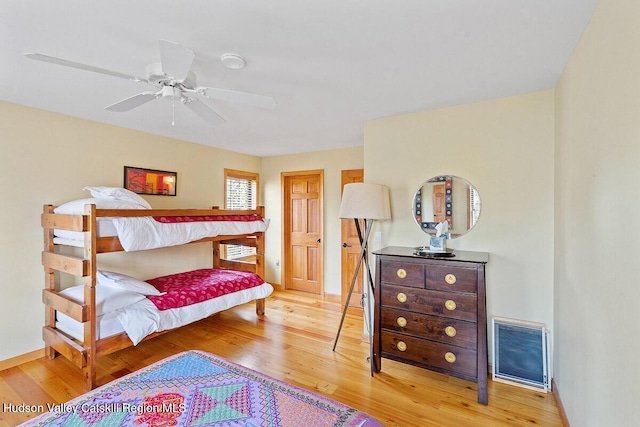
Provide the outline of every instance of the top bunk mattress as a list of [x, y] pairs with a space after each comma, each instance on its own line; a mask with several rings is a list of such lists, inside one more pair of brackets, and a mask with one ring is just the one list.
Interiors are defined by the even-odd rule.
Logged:
[[[212, 217], [105, 217], [96, 218], [96, 237], [118, 237], [122, 246], [125, 251], [132, 251], [145, 250], [180, 245], [205, 238], [223, 235], [243, 235], [266, 231], [270, 220], [254, 215], [237, 215], [230, 218]], [[54, 243], [81, 247], [84, 243], [84, 233], [57, 229], [54, 232]]]

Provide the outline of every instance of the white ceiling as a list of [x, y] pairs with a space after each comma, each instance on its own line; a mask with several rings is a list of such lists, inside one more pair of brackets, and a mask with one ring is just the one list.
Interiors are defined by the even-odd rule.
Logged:
[[[598, 0], [151, 0], [0, 0], [0, 100], [258, 156], [290, 154], [362, 145], [364, 121], [376, 118], [554, 88]], [[270, 95], [279, 103], [273, 111], [208, 99], [204, 101], [226, 119], [226, 123], [210, 127], [178, 102], [175, 106], [175, 126], [171, 126], [172, 106], [168, 99], [158, 99], [125, 113], [107, 112], [104, 107], [141, 92], [154, 89], [147, 84], [28, 59], [23, 53], [36, 52], [145, 78], [145, 65], [159, 61], [158, 39], [166, 39], [192, 49], [197, 54], [192, 68], [200, 85]], [[230, 52], [241, 54], [248, 62], [243, 70], [229, 70], [220, 63], [220, 55]]]

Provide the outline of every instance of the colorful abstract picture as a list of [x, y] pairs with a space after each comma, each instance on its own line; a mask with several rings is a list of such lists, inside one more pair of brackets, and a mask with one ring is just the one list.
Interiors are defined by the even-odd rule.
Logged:
[[173, 172], [124, 166], [124, 188], [139, 194], [176, 196], [177, 188], [177, 173]]

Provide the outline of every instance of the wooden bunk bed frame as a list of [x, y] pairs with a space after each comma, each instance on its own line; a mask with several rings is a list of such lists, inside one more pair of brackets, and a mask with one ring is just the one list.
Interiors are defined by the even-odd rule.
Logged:
[[[264, 207], [259, 207], [255, 210], [222, 210], [215, 207], [211, 209], [161, 209], [141, 210], [97, 209], [95, 205], [86, 205], [83, 215], [54, 214], [54, 205], [44, 205], [41, 223], [44, 233], [44, 250], [42, 254], [42, 262], [45, 272], [45, 284], [43, 292], [43, 302], [45, 306], [45, 325], [42, 329], [46, 355], [50, 360], [61, 354], [82, 369], [86, 389], [90, 390], [96, 387], [96, 358], [134, 345], [125, 332], [101, 339], [97, 339], [96, 326], [96, 288], [97, 254], [124, 251], [117, 237], [96, 237], [96, 220], [100, 217], [165, 216], [198, 216], [243, 215], [256, 214], [264, 218]], [[236, 270], [254, 272], [264, 279], [264, 232], [257, 232], [252, 234], [204, 238], [189, 243], [212, 242], [213, 268], [228, 268]], [[83, 256], [62, 255], [55, 250], [54, 236], [54, 229], [84, 232]], [[56, 271], [82, 278], [84, 286], [84, 303], [79, 303], [60, 294], [55, 276]], [[220, 244], [231, 244], [256, 247], [255, 263], [229, 260], [220, 258]], [[64, 333], [56, 328], [56, 310], [84, 324], [84, 338], [81, 342]], [[260, 317], [265, 311], [265, 299], [256, 299], [256, 312]], [[145, 341], [168, 331], [162, 331], [146, 336]]]

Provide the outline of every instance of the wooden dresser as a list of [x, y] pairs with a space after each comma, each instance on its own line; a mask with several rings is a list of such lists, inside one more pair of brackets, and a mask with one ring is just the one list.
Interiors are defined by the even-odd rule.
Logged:
[[455, 257], [431, 258], [413, 255], [414, 248], [402, 247], [387, 247], [376, 252], [376, 274], [374, 332], [374, 372], [381, 372], [383, 357], [469, 380], [478, 383], [478, 403], [487, 404], [487, 378], [488, 374], [486, 301], [485, 282], [485, 265], [488, 261], [488, 254], [482, 252], [454, 251]]

